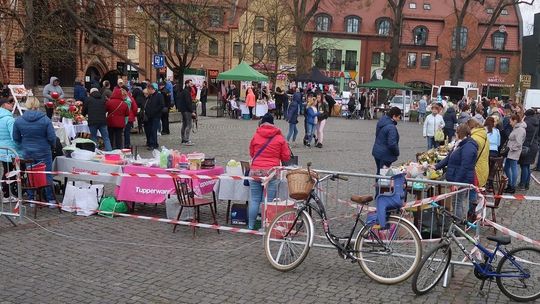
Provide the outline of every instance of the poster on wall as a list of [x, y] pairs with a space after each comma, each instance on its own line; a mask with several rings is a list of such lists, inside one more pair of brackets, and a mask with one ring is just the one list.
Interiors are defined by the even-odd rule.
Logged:
[[206, 77], [202, 75], [195, 75], [185, 74], [184, 77], [184, 81], [189, 80], [187, 79], [192, 80], [193, 85], [197, 88], [197, 95], [196, 99], [199, 100], [200, 98], [200, 92], [203, 85], [203, 82], [206, 81]]

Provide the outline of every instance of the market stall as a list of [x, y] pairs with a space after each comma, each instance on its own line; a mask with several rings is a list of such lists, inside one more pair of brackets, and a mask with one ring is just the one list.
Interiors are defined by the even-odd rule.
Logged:
[[[412, 90], [412, 88], [393, 81], [386, 79], [381, 79], [358, 85], [359, 88], [363, 88], [376, 89], [377, 91], [377, 96], [376, 100], [378, 100], [378, 95], [379, 89], [390, 90], [402, 90], [402, 99], [403, 103], [401, 106], [397, 106], [402, 110], [404, 117], [409, 113], [404, 112], [407, 111], [405, 94], [405, 90]], [[377, 118], [377, 112], [384, 111], [385, 107], [375, 107], [374, 118]]]

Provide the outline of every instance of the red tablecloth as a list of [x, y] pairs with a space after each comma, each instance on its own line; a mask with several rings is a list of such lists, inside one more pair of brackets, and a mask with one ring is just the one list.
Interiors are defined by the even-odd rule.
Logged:
[[[117, 200], [122, 201], [145, 203], [163, 203], [168, 195], [175, 193], [175, 186], [172, 178], [158, 178], [136, 177], [123, 177], [118, 188], [116, 190], [116, 194]], [[199, 196], [206, 194], [211, 193], [217, 180], [199, 179], [193, 178], [193, 191]], [[166, 169], [151, 167], [137, 166], [129, 165], [123, 167], [123, 173], [138, 174], [161, 174], [168, 173]], [[224, 173], [224, 167], [217, 166], [212, 169], [190, 170], [183, 170], [178, 172], [182, 174], [199, 175], [220, 175]]]

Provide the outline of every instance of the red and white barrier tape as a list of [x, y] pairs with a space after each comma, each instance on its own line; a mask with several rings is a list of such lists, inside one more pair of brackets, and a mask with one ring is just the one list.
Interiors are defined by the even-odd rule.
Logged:
[[488, 219], [484, 219], [484, 222], [503, 233], [519, 240], [527, 242], [536, 246], [540, 246], [540, 241], [532, 239], [516, 232], [501, 225], [491, 221]]
[[540, 196], [534, 196], [519, 194], [505, 194], [503, 195], [485, 195], [486, 198], [500, 199], [513, 200], [524, 201], [522, 200], [540, 201]]
[[[217, 230], [226, 231], [236, 233], [241, 233], [255, 235], [263, 235], [265, 233], [254, 230], [225, 226], [186, 221], [168, 219], [156, 217], [137, 215], [114, 212], [108, 211], [92, 210], [86, 209], [70, 206], [65, 206], [73, 211], [81, 210], [88, 211], [98, 213], [103, 213], [110, 214], [116, 216], [146, 220], [165, 223], [181, 225], [193, 227], [206, 228]], [[64, 206], [60, 204], [49, 203], [31, 200], [24, 200], [24, 202], [46, 206], [54, 206], [60, 208]]]

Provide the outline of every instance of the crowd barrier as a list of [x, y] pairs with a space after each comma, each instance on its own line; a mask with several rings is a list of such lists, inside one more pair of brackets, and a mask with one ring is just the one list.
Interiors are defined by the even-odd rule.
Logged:
[[[22, 220], [23, 214], [22, 208], [20, 206], [22, 199], [22, 192], [20, 164], [20, 157], [14, 149], [7, 147], [0, 147], [0, 152], [5, 155], [12, 154], [13, 158], [12, 164], [14, 165], [14, 170], [10, 172], [3, 172], [3, 168], [0, 168], [2, 171], [2, 175], [0, 175], [0, 182], [7, 185], [10, 195], [7, 199], [3, 197], [3, 192], [0, 198], [0, 217], [6, 219], [14, 226]], [[15, 183], [17, 192], [14, 200], [12, 190]]]
[[[540, 246], [540, 241], [534, 240], [499, 224], [486, 219], [486, 199], [531, 200], [540, 200], [539, 196], [515, 195], [483, 195], [480, 190], [473, 185], [421, 179], [407, 179], [411, 190], [408, 194], [403, 208], [410, 214], [409, 218], [414, 224], [425, 246], [438, 241], [445, 225], [449, 220], [442, 216], [438, 219], [433, 211], [432, 202], [437, 202], [455, 210], [455, 196], [462, 192], [473, 191], [477, 192], [476, 222], [488, 225], [503, 233], [536, 246]], [[326, 180], [317, 190], [327, 209], [330, 225], [336, 225], [337, 229], [346, 228], [343, 232], [348, 231], [352, 224], [352, 218], [358, 210], [359, 206], [350, 202], [350, 195], [375, 194], [375, 189], [380, 180], [390, 179], [389, 176], [322, 170], [314, 170], [321, 175], [330, 174], [337, 174], [348, 177], [350, 181], [334, 181]], [[149, 178], [220, 179], [246, 180], [255, 180], [265, 183], [265, 179], [242, 176], [231, 176], [223, 175], [217, 176], [169, 173], [165, 174], [136, 174], [114, 173], [88, 172], [33, 171], [24, 173], [33, 174], [50, 174], [71, 176], [76, 179], [76, 175], [117, 176], [115, 177], [134, 176]], [[220, 225], [215, 225], [185, 221], [180, 221], [148, 216], [109, 212], [116, 216], [189, 226], [256, 235], [263, 235], [265, 231], [254, 231], [246, 229]], [[10, 212], [1, 209], [1, 215], [22, 217], [21, 211], [17, 204]], [[55, 205], [42, 202], [23, 200], [19, 189], [18, 202], [24, 202], [45, 205]], [[463, 260], [452, 260], [452, 265], [473, 266], [470, 262]], [[278, 178], [283, 178], [289, 168], [276, 168]], [[9, 174], [17, 176], [17, 182], [20, 186], [20, 168], [18, 167]], [[478, 225], [473, 238], [480, 240], [480, 225]], [[314, 246], [329, 247], [325, 242], [315, 242]], [[373, 205], [364, 209], [370, 212], [376, 211]], [[447, 273], [443, 283], [445, 287], [448, 283], [449, 273]], [[466, 201], [463, 207], [465, 215], [467, 211]], [[270, 204], [267, 199], [265, 192], [265, 204]], [[431, 216], [426, 221], [425, 217], [431, 212]], [[277, 201], [289, 199], [277, 197]], [[318, 234], [318, 239], [326, 238]], [[537, 178], [532, 178], [537, 182]], [[56, 205], [61, 207], [61, 203]]]

